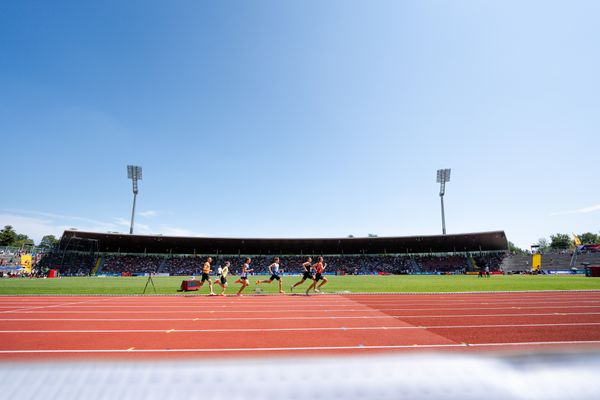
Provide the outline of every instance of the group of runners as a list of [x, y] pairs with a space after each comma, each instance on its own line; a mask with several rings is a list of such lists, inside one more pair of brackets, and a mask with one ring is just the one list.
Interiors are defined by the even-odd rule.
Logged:
[[[303, 272], [301, 280], [290, 287], [292, 293], [296, 287], [302, 284], [307, 280], [313, 281], [305, 292], [307, 296], [312, 289], [314, 292], [319, 293], [322, 286], [326, 284], [328, 280], [323, 274], [327, 264], [323, 262], [323, 257], [319, 256], [315, 264], [309, 256], [306, 261], [302, 264]], [[263, 280], [256, 280], [254, 285], [269, 284], [277, 280], [279, 288], [279, 293], [284, 294], [282, 274], [283, 270], [280, 266], [280, 261], [279, 257], [275, 257], [272, 263], [267, 267], [270, 275], [269, 279]], [[218, 295], [224, 296], [228, 285], [227, 278], [230, 272], [229, 270], [231, 263], [227, 260], [222, 266], [218, 267], [217, 273], [218, 277], [214, 282], [215, 285], [221, 286], [221, 291]], [[252, 261], [249, 257], [245, 259], [239, 279], [235, 281], [235, 284], [240, 284], [241, 286], [236, 294], [241, 297], [243, 290], [250, 285], [249, 280], [249, 273], [255, 271], [249, 267]], [[209, 275], [211, 274], [213, 258], [209, 256], [203, 265], [200, 286], [201, 288], [207, 281], [210, 289], [210, 295], [215, 295], [213, 288], [213, 282]]]

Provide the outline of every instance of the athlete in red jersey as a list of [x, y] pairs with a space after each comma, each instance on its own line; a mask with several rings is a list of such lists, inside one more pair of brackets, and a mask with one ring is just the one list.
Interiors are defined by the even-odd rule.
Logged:
[[[323, 262], [323, 257], [320, 256], [317, 263], [312, 266], [316, 273], [314, 281], [310, 287], [306, 291], [307, 296], [312, 288], [315, 292], [319, 293], [321, 287], [328, 282], [327, 278], [322, 275], [326, 266]], [[316, 285], [321, 279], [321, 282], [318, 287]]]

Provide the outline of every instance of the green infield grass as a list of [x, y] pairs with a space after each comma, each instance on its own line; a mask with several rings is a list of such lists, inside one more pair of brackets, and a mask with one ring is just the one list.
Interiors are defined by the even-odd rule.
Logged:
[[[329, 282], [322, 290], [327, 293], [395, 292], [399, 293], [414, 292], [450, 292], [495, 291], [560, 290], [600, 290], [600, 279], [576, 275], [542, 275], [538, 276], [524, 275], [493, 276], [489, 278], [480, 278], [474, 275], [427, 276], [423, 275], [399, 276], [329, 276]], [[123, 294], [128, 295], [141, 294], [147, 281], [147, 277], [67, 277], [56, 279], [32, 279], [26, 278], [0, 279], [0, 295], [27, 295], [54, 294], [58, 295], [81, 294]], [[178, 291], [182, 280], [190, 277], [153, 277], [157, 294], [184, 294]], [[255, 276], [250, 278], [252, 283], [246, 290], [246, 295], [258, 292], [265, 293], [276, 293], [278, 289], [277, 283], [254, 285], [256, 279], [266, 279], [266, 276]], [[299, 280], [299, 276], [283, 276], [283, 289], [290, 294], [290, 286]], [[240, 285], [232, 283], [238, 278], [230, 275], [228, 294], [236, 293]], [[309, 280], [297, 287], [293, 293], [303, 293], [309, 287]], [[198, 291], [186, 292], [185, 294], [208, 294], [208, 284]], [[155, 294], [150, 285], [146, 294]], [[220, 292], [220, 287], [215, 285], [215, 292]]]

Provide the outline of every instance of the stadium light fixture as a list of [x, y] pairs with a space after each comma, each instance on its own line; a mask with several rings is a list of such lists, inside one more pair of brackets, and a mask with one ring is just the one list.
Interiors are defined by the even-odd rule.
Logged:
[[130, 229], [130, 234], [133, 234], [134, 219], [135, 213], [136, 199], [138, 192], [138, 180], [142, 180], [142, 167], [131, 165], [127, 165], [127, 171], [128, 179], [132, 179], [133, 191], [133, 204]]
[[440, 183], [440, 193], [439, 193], [441, 201], [441, 205], [442, 227], [442, 231], [444, 235], [446, 234], [445, 217], [443, 197], [445, 193], [445, 184], [450, 181], [450, 177], [451, 169], [438, 169], [437, 172], [437, 183]]

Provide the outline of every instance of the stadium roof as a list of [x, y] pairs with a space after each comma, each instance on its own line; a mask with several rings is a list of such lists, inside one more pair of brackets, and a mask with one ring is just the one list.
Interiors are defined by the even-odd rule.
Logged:
[[101, 233], [66, 230], [63, 234], [59, 248], [63, 250], [74, 249], [73, 244], [82, 240], [95, 243], [93, 248], [101, 252], [140, 253], [193, 254], [292, 255], [305, 254], [377, 254], [392, 253], [415, 254], [460, 252], [503, 251], [508, 250], [508, 242], [504, 231], [429, 236], [349, 238], [299, 238], [295, 239], [277, 238], [219, 238], [197, 237], [178, 237], [154, 235], [133, 235], [117, 233]]

